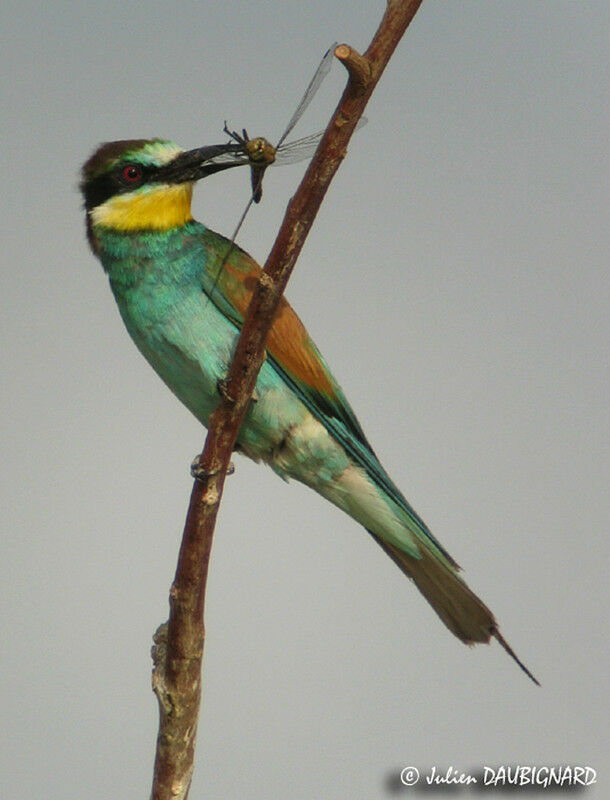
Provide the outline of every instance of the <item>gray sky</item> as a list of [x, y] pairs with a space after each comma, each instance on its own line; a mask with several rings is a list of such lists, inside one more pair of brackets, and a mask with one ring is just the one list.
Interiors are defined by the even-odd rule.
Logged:
[[[450, 635], [410, 584], [353, 521], [303, 487], [283, 484], [270, 471], [237, 457], [217, 526], [208, 590], [204, 691], [193, 798], [365, 799], [388, 796], [388, 777], [407, 765], [479, 771], [485, 764], [590, 764], [600, 773], [587, 798], [608, 798], [608, 649], [606, 404], [608, 327], [607, 4], [602, 2], [425, 2], [367, 108], [369, 124], [357, 134], [299, 261], [288, 295], [324, 353], [386, 468], [495, 613], [507, 638], [544, 685], [535, 688], [497, 646], [467, 649]], [[77, 171], [98, 141], [163, 135], [188, 148], [222, 141], [223, 121], [273, 139], [280, 135], [324, 50], [336, 39], [364, 49], [381, 17], [382, 2], [151, 3], [4, 2], [1, 21], [2, 147], [2, 472], [0, 583], [3, 699], [0, 792], [3, 799], [147, 797], [158, 716], [150, 685], [150, 636], [164, 618], [191, 483], [189, 465], [205, 434], [147, 366], [123, 329], [103, 272], [86, 247]], [[239, 242], [264, 261], [301, 166], [269, 171], [262, 204], [251, 212]], [[248, 171], [236, 170], [207, 179], [196, 192], [196, 217], [230, 235], [248, 197]], [[294, 135], [304, 135], [323, 127], [345, 81], [337, 63]]]

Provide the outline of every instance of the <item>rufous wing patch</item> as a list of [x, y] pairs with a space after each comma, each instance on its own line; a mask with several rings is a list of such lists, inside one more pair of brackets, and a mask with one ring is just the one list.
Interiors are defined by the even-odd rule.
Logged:
[[[286, 299], [282, 298], [267, 341], [267, 350], [277, 363], [297, 381], [333, 400], [338, 400], [334, 386], [312, 343], [304, 325]], [[221, 282], [226, 295], [238, 312], [244, 317], [255, 286], [262, 270], [252, 259], [249, 264], [250, 269], [246, 272], [228, 262], [224, 266]]]

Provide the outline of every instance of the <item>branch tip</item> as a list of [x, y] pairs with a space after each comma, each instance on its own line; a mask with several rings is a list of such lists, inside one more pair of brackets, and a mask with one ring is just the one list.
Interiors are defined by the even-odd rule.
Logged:
[[348, 44], [340, 44], [335, 49], [334, 54], [337, 59], [344, 65], [348, 72], [350, 80], [353, 84], [364, 89], [369, 85], [372, 77], [372, 65], [368, 58], [364, 57]]

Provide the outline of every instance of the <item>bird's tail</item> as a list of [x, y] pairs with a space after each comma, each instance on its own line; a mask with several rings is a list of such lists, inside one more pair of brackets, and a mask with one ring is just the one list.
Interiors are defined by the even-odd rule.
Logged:
[[532, 681], [538, 685], [538, 681], [519, 659], [500, 633], [494, 615], [458, 575], [456, 569], [443, 561], [441, 557], [435, 553], [420, 541], [418, 546], [422, 557], [417, 559], [396, 547], [385, 542], [369, 530], [375, 540], [407, 576], [413, 580], [417, 587], [449, 630], [466, 644], [488, 643], [493, 636]]

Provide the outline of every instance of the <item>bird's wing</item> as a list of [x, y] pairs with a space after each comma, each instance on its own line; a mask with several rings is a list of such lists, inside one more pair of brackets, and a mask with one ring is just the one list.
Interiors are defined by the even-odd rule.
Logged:
[[[299, 318], [286, 299], [282, 297], [276, 318], [272, 326], [267, 342], [267, 352], [275, 367], [301, 398], [307, 398], [307, 405], [315, 406], [315, 416], [327, 415], [341, 422], [345, 430], [372, 453], [361, 427], [340, 388]], [[261, 268], [254, 259], [234, 244], [221, 270], [218, 274], [218, 259], [210, 258], [209, 262], [217, 262], [212, 266], [208, 266], [204, 279], [204, 291], [226, 316], [233, 320], [237, 327], [241, 326], [256, 283], [261, 273]], [[216, 234], [219, 241], [213, 242], [207, 253], [228, 252], [228, 241]], [[211, 288], [216, 279], [216, 287]]]
[[[309, 410], [341, 444], [350, 455], [406, 514], [412, 525], [442, 553], [452, 566], [457, 567], [456, 563], [435, 538], [389, 477], [379, 462], [346, 398], [305, 327], [286, 299], [282, 297], [277, 315], [267, 340], [268, 360]], [[255, 286], [261, 273], [261, 268], [253, 258], [234, 244], [229, 251], [229, 242], [225, 238], [207, 231], [209, 237], [207, 265], [203, 280], [203, 291], [219, 309], [240, 329]], [[219, 273], [220, 259], [217, 254], [222, 252], [226, 253], [223, 267]]]

